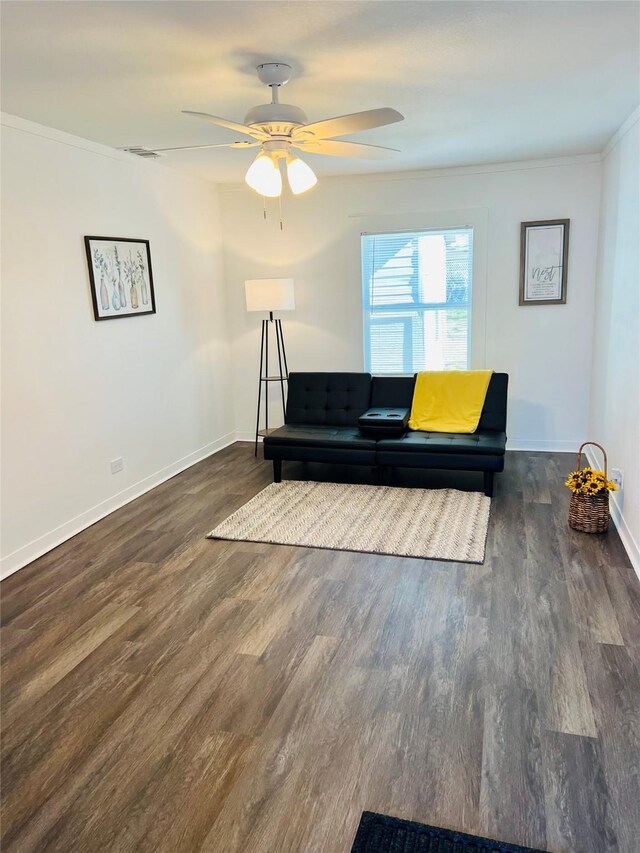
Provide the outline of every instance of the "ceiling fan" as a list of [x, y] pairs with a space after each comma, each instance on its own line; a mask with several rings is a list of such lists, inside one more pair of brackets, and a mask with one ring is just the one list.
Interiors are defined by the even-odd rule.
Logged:
[[340, 140], [335, 138], [401, 121], [404, 117], [392, 108], [379, 108], [310, 123], [300, 107], [279, 102], [278, 90], [290, 80], [292, 70], [290, 65], [280, 62], [271, 62], [258, 65], [257, 71], [260, 81], [271, 88], [272, 102], [249, 109], [243, 124], [201, 112], [185, 110], [184, 114], [196, 117], [250, 137], [251, 141], [154, 149], [158, 153], [177, 151], [226, 147], [241, 149], [261, 147], [246, 174], [245, 182], [262, 196], [277, 197], [282, 194], [282, 177], [279, 166], [280, 160], [284, 160], [289, 184], [293, 194], [300, 194], [311, 188], [318, 182], [311, 168], [295, 154], [293, 150], [333, 156], [375, 159], [386, 157], [398, 149]]

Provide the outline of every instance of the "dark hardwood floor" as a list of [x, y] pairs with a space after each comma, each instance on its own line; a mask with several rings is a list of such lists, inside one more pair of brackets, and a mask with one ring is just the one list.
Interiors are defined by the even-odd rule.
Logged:
[[[253, 446], [237, 444], [186, 471], [60, 546], [2, 583], [2, 850], [7, 851], [207, 851], [348, 853], [362, 809], [372, 810], [564, 853], [640, 850], [640, 587], [614, 529], [605, 537], [573, 533], [567, 526], [568, 493], [562, 484], [575, 456], [509, 452], [505, 472], [497, 480], [484, 566], [204, 539], [208, 531], [271, 481], [270, 464], [253, 458]], [[402, 482], [480, 488], [481, 476], [403, 473]], [[313, 467], [311, 476], [371, 478], [369, 470], [337, 471]], [[284, 477], [303, 476], [303, 468], [285, 464]]]

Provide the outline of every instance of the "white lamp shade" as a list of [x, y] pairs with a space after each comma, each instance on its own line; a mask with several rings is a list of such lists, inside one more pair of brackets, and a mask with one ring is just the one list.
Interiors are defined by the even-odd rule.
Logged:
[[281, 195], [282, 191], [282, 178], [278, 167], [272, 158], [261, 151], [255, 159], [249, 168], [245, 176], [246, 183], [253, 189], [262, 195], [268, 197], [277, 197]]
[[266, 279], [245, 280], [245, 290], [247, 311], [258, 311], [265, 312], [295, 310], [294, 289], [294, 280], [290, 278], [266, 278]]
[[297, 195], [305, 192], [313, 187], [317, 184], [317, 178], [312, 169], [306, 163], [296, 156], [290, 154], [287, 158], [287, 174], [290, 187], [293, 193]]

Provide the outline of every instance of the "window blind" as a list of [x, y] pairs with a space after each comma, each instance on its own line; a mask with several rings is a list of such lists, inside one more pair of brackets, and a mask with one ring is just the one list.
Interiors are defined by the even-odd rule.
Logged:
[[377, 375], [410, 374], [422, 370], [468, 369], [470, 362], [470, 338], [473, 244], [473, 228], [456, 228], [441, 230], [363, 234], [361, 246], [365, 359], [365, 370]]

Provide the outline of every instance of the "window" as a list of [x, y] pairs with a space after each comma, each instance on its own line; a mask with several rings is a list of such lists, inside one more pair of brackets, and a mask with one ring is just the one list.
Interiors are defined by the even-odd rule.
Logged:
[[362, 234], [362, 272], [364, 327], [365, 370], [374, 374], [410, 374], [422, 370], [468, 369], [470, 362], [470, 350], [473, 228], [457, 228], [421, 231], [369, 234]]

